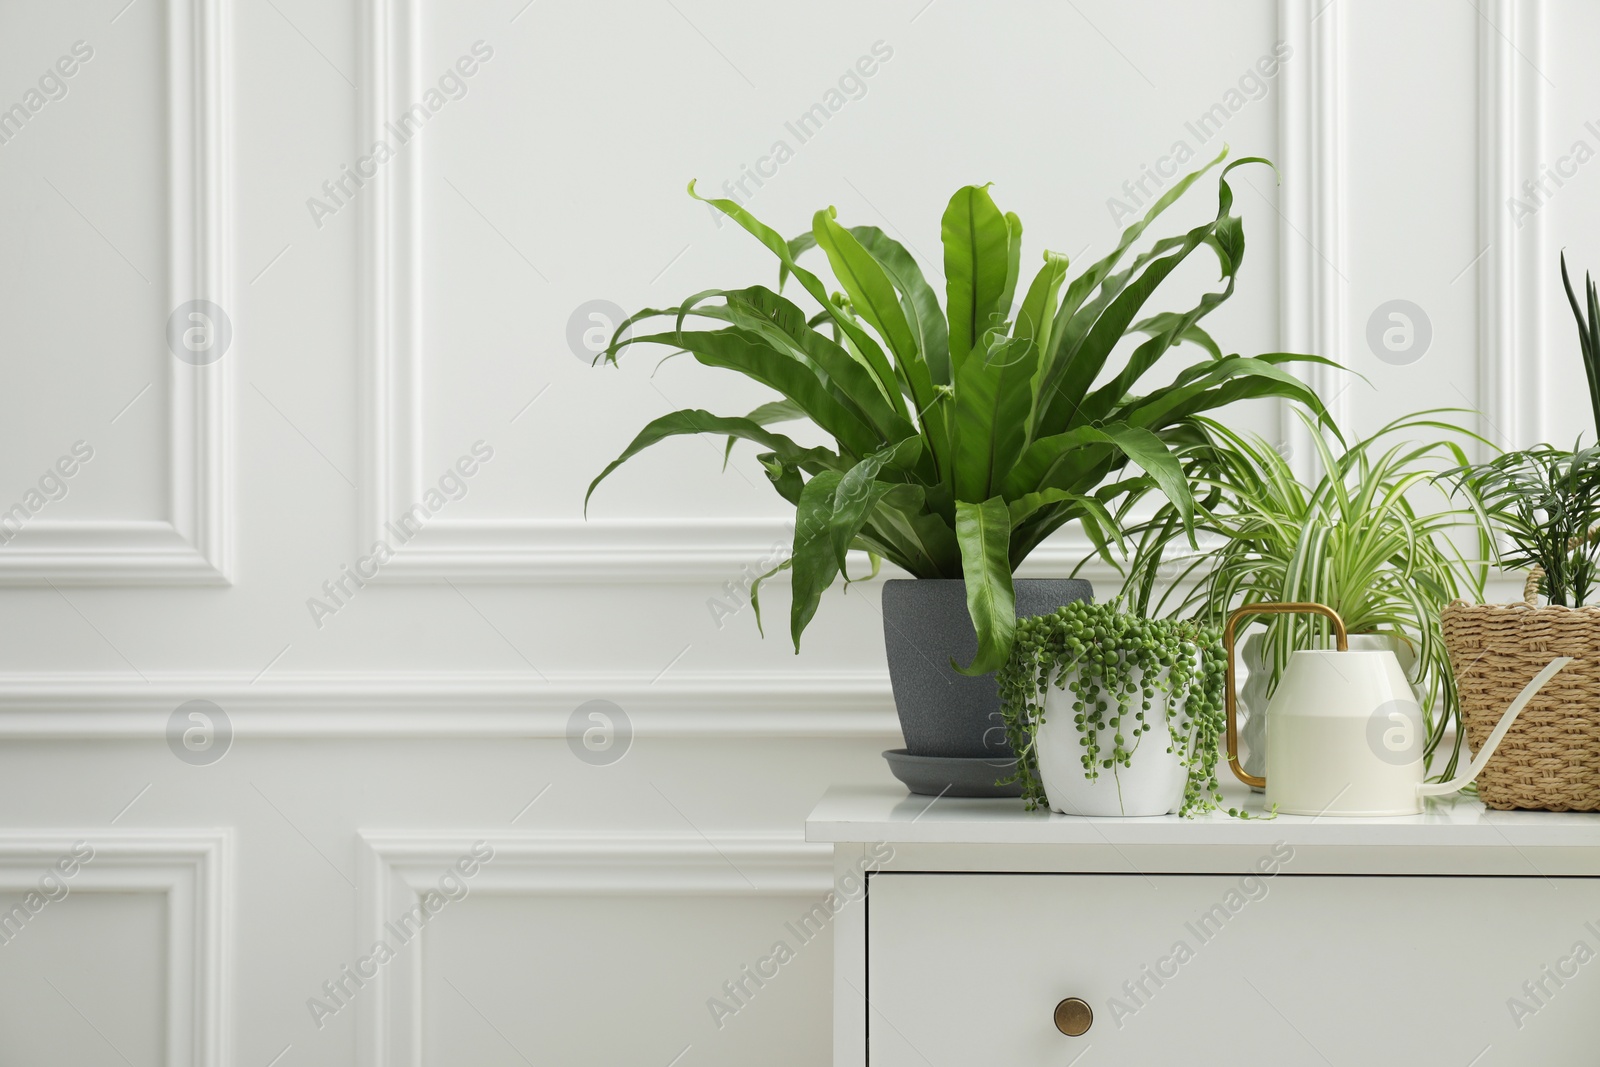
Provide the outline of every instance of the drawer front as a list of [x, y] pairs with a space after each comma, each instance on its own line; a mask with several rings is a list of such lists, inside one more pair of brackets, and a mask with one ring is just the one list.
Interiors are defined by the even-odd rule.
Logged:
[[[1600, 1027], [1600, 880], [1579, 878], [1245, 876], [879, 873], [872, 878], [867, 917], [870, 1067], [964, 1067], [986, 1062], [1014, 1067], [1129, 1065], [1245, 1065], [1326, 1064], [1593, 1067]], [[1076, 996], [1089, 1004], [1094, 1020], [1082, 1037], [1064, 1036], [1052, 1021], [1057, 1002]]]

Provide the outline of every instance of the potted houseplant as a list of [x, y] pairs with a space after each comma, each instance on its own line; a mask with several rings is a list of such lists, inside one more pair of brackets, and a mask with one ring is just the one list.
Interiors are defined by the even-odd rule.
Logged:
[[1189, 620], [1148, 618], [1125, 611], [1116, 603], [1073, 603], [1046, 615], [1020, 620], [1011, 656], [998, 674], [1005, 727], [1018, 757], [1017, 777], [1030, 810], [1042, 802], [1060, 813], [1091, 816], [1193, 815], [1214, 808], [1221, 797], [1216, 774], [1219, 737], [1224, 726], [1225, 658], [1218, 630]]
[[[1249, 397], [1291, 397], [1321, 411], [1317, 397], [1283, 365], [1316, 357], [1277, 353], [1251, 357], [1226, 354], [1199, 324], [1233, 292], [1245, 245], [1227, 176], [1240, 160], [1221, 171], [1216, 216], [1125, 259], [1151, 223], [1225, 154], [1173, 185], [1106, 255], [1073, 278], [1066, 256], [1046, 251], [1038, 274], [1020, 291], [1021, 221], [999, 209], [984, 186], [963, 186], [951, 199], [942, 220], [944, 305], [906, 248], [873, 226], [841, 226], [832, 207], [815, 213], [810, 231], [788, 240], [730, 200], [701, 198], [747, 230], [779, 260], [779, 290], [758, 285], [697, 293], [671, 308], [642, 310], [621, 324], [601, 359], [614, 363], [626, 344], [651, 343], [690, 353], [702, 365], [738, 372], [772, 389], [776, 399], [740, 417], [687, 408], [652, 420], [590, 486], [589, 492], [622, 463], [668, 436], [709, 433], [754, 442], [770, 484], [796, 511], [793, 551], [776, 569], [791, 573], [790, 631], [795, 645], [854, 548], [890, 561], [916, 581], [887, 583], [882, 600], [891, 679], [910, 755], [980, 761], [1008, 758], [992, 674], [1012, 648], [1018, 611], [1037, 613], [1089, 595], [1088, 583], [1014, 583], [1013, 571], [1042, 540], [1075, 520], [1099, 546], [1116, 538], [1110, 509], [1158, 489], [1188, 523], [1193, 499], [1174, 450], [1197, 438], [1196, 415]], [[1143, 308], [1164, 278], [1200, 248], [1215, 254], [1223, 284], [1186, 309], [1149, 314]], [[1159, 386], [1142, 381], [1164, 354], [1188, 342], [1200, 355]], [[830, 447], [804, 445], [772, 427], [807, 420], [833, 440]], [[813, 246], [824, 251], [840, 292], [799, 262]], [[815, 306], [806, 311], [780, 293], [791, 277]], [[628, 337], [634, 324], [657, 316], [669, 321], [661, 332]], [[1111, 362], [1113, 350], [1129, 335], [1139, 335], [1125, 361]], [[993, 787], [993, 768], [978, 767], [978, 791]]]
[[[1530, 702], [1488, 762], [1478, 781], [1479, 795], [1490, 808], [1600, 811], [1600, 713], [1593, 694], [1600, 689], [1600, 607], [1589, 604], [1600, 592], [1600, 445], [1581, 446], [1581, 436], [1570, 450], [1543, 443], [1450, 471], [1448, 478], [1477, 514], [1488, 550], [1503, 569], [1530, 568], [1523, 603], [1502, 605], [1454, 602], [1442, 611], [1442, 627], [1460, 692], [1467, 734], [1474, 747], [1483, 745], [1498, 719], [1498, 704], [1509, 686], [1521, 687], [1555, 655], [1570, 656], [1574, 660]], [[1587, 274], [1583, 304], [1572, 289], [1563, 253], [1560, 272], [1577, 324], [1597, 436], [1600, 440], [1600, 297]]]
[[[1481, 595], [1486, 568], [1468, 563], [1452, 539], [1452, 532], [1471, 525], [1472, 513], [1444, 505], [1429, 509], [1423, 493], [1442, 467], [1462, 462], [1466, 454], [1455, 441], [1409, 442], [1405, 436], [1418, 430], [1474, 438], [1474, 434], [1437, 417], [1450, 413], [1442, 409], [1404, 417], [1338, 451], [1308, 424], [1323, 472], [1315, 484], [1302, 483], [1283, 454], [1259, 437], [1240, 434], [1212, 420], [1199, 419], [1208, 443], [1190, 450], [1185, 459], [1197, 489], [1196, 526], [1204, 549], [1167, 561], [1167, 550], [1181, 529], [1181, 516], [1168, 507], [1129, 536], [1137, 543], [1124, 592], [1140, 611], [1148, 611], [1158, 578], [1172, 581], [1154, 606], [1220, 626], [1231, 610], [1248, 602], [1309, 602], [1330, 606], [1346, 621], [1351, 648], [1394, 651], [1423, 707], [1426, 760], [1454, 730], [1443, 776], [1454, 774], [1460, 753], [1459, 704], [1439, 622], [1439, 610], [1463, 593]], [[1240, 646], [1248, 675], [1239, 700], [1248, 713], [1243, 732], [1247, 773], [1265, 774], [1266, 705], [1294, 649], [1327, 641], [1326, 623], [1318, 617], [1278, 616]]]

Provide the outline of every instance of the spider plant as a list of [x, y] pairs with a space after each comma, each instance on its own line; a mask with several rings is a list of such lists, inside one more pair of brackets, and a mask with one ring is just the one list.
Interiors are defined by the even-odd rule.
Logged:
[[[1231, 609], [1253, 602], [1319, 602], [1337, 610], [1351, 634], [1391, 635], [1409, 644], [1416, 653], [1416, 681], [1422, 693], [1428, 764], [1450, 725], [1459, 721], [1459, 703], [1439, 623], [1439, 609], [1465, 592], [1481, 598], [1487, 565], [1468, 561], [1452, 539], [1458, 528], [1474, 528], [1472, 512], [1450, 506], [1447, 496], [1436, 511], [1418, 507], [1442, 467], [1462, 463], [1466, 453], [1453, 439], [1421, 443], [1402, 439], [1407, 431], [1440, 431], [1475, 440], [1477, 435], [1437, 418], [1455, 409], [1436, 409], [1401, 418], [1338, 452], [1312, 427], [1322, 474], [1313, 486], [1302, 483], [1284, 456], [1260, 437], [1242, 435], [1210, 419], [1197, 419], [1210, 441], [1187, 456], [1197, 488], [1196, 527], [1206, 548], [1164, 566], [1164, 553], [1182, 530], [1182, 517], [1168, 505], [1139, 530], [1124, 592], [1139, 612], [1148, 613], [1157, 583], [1172, 580], [1155, 604], [1156, 613], [1191, 614], [1219, 626]], [[1306, 616], [1280, 616], [1266, 626], [1273, 689], [1293, 650], [1328, 639], [1327, 622]], [[1452, 774], [1459, 757], [1462, 731], [1458, 729], [1444, 774]]]
[[[1540, 589], [1553, 605], [1584, 607], [1600, 576], [1600, 444], [1581, 447], [1581, 436], [1568, 451], [1546, 444], [1502, 454], [1489, 461], [1450, 472], [1449, 478], [1476, 513], [1485, 531], [1498, 531], [1509, 546], [1493, 541], [1496, 562], [1505, 569], [1541, 567]], [[1564, 287], [1576, 320], [1597, 435], [1600, 443], [1600, 301], [1594, 280], [1585, 273], [1586, 302], [1581, 306], [1573, 290], [1563, 252], [1560, 261]]]
[[[736, 371], [772, 389], [777, 398], [740, 417], [683, 409], [652, 420], [589, 487], [589, 493], [622, 462], [672, 435], [710, 433], [754, 442], [771, 485], [797, 510], [792, 554], [775, 569], [792, 571], [791, 632], [795, 645], [854, 547], [920, 578], [963, 578], [979, 651], [965, 673], [982, 675], [1004, 663], [1015, 634], [1013, 571], [1040, 542], [1068, 522], [1079, 521], [1100, 550], [1121, 536], [1109, 507], [1159, 488], [1187, 527], [1194, 503], [1174, 448], [1197, 440], [1196, 415], [1247, 398], [1289, 396], [1321, 412], [1321, 402], [1282, 364], [1318, 358], [1291, 354], [1226, 355], [1199, 323], [1233, 293], [1245, 246], [1227, 175], [1237, 166], [1266, 160], [1241, 158], [1221, 171], [1216, 215], [1184, 233], [1162, 238], [1118, 268], [1151, 223], [1227, 153], [1179, 181], [1124, 233], [1113, 251], [1070, 279], [1068, 257], [1049, 251], [1016, 308], [1023, 224], [997, 206], [984, 185], [957, 189], [942, 217], [944, 306], [907, 249], [874, 226], [843, 227], [832, 207], [816, 212], [810, 230], [789, 241], [731, 200], [702, 198], [758, 239], [780, 262], [778, 292], [760, 285], [700, 292], [672, 307], [642, 310], [625, 321], [598, 359], [614, 363], [625, 344], [652, 343], [687, 352], [703, 365]], [[1215, 254], [1222, 284], [1189, 307], [1139, 317], [1152, 294], [1180, 264], [1203, 247]], [[1188, 341], [1200, 357], [1154, 388], [1142, 381], [1166, 353]], [[832, 447], [805, 447], [771, 426], [807, 419], [833, 439]], [[798, 261], [813, 246], [823, 250], [841, 293]], [[669, 329], [627, 339], [624, 330], [652, 316], [673, 320]], [[806, 311], [780, 294], [790, 276], [815, 305]], [[1141, 335], [1124, 361], [1112, 362], [1113, 350], [1129, 335]], [[711, 319], [720, 329], [686, 330], [690, 319]]]

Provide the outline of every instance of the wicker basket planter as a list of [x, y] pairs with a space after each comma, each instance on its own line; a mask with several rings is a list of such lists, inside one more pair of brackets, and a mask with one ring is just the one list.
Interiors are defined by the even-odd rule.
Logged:
[[1476, 752], [1523, 687], [1556, 656], [1571, 656], [1575, 660], [1547, 683], [1520, 716], [1478, 779], [1479, 796], [1490, 808], [1565, 811], [1600, 811], [1600, 607], [1538, 606], [1538, 571], [1529, 576], [1523, 604], [1473, 605], [1453, 601], [1441, 613], [1442, 629], [1459, 692], [1469, 743]]

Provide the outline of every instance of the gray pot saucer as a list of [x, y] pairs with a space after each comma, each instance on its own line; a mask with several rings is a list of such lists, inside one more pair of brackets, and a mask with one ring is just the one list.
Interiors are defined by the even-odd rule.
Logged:
[[1019, 797], [1021, 792], [1020, 782], [997, 786], [996, 782], [1015, 773], [1016, 759], [984, 757], [950, 757], [914, 755], [904, 749], [892, 749], [882, 754], [894, 775], [914, 794], [960, 797]]

